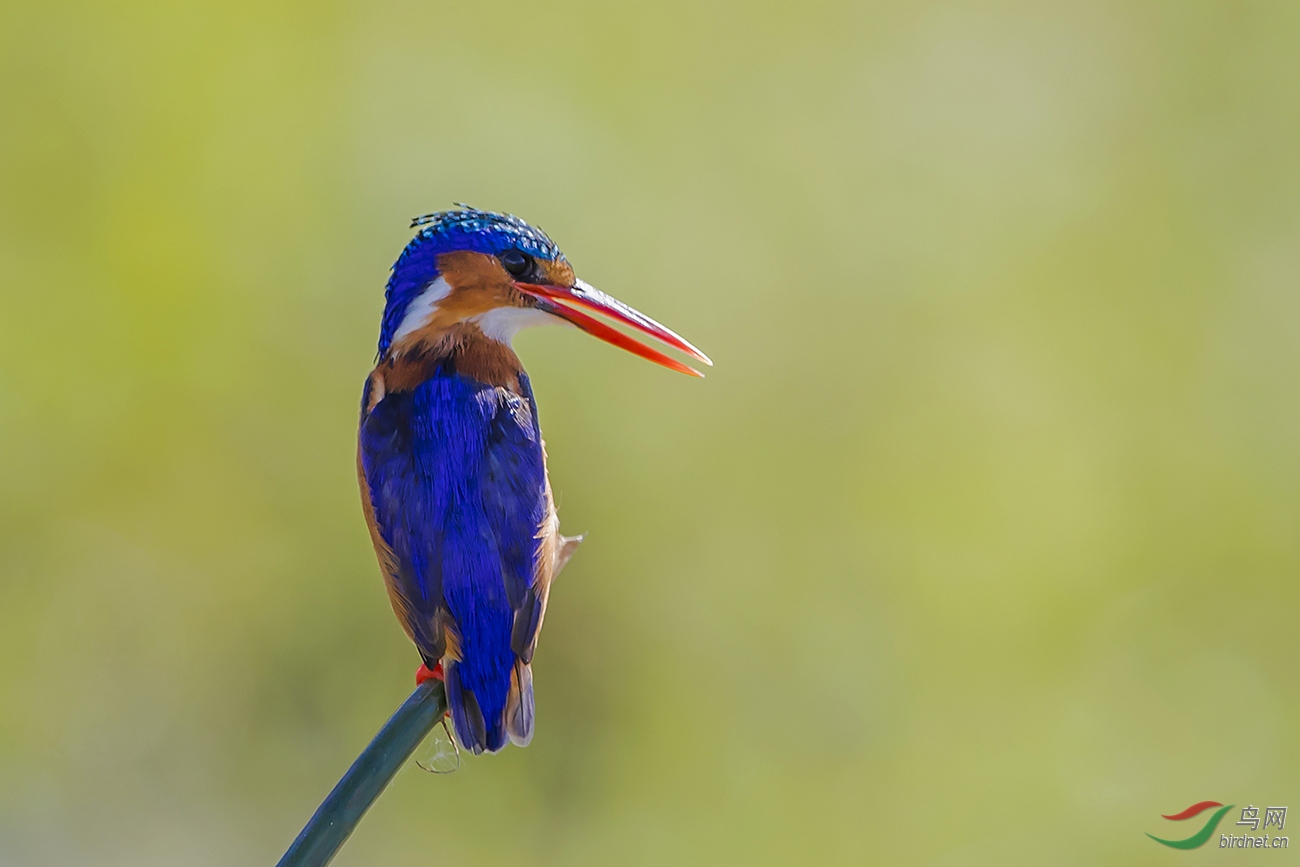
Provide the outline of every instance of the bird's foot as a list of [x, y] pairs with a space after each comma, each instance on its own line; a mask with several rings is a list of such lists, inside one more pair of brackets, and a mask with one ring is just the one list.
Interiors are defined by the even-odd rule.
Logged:
[[429, 669], [426, 664], [421, 664], [416, 673], [415, 678], [416, 685], [418, 686], [430, 680], [437, 680], [442, 681], [444, 678], [443, 668], [441, 662], [438, 662], [433, 669]]

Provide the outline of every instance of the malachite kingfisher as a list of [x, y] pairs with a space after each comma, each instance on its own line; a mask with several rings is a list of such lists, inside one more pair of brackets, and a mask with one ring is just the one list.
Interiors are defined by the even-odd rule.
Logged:
[[376, 365], [363, 386], [358, 447], [358, 472], [365, 515], [392, 607], [423, 660], [416, 680], [443, 679], [453, 728], [461, 745], [475, 753], [500, 751], [508, 742], [527, 746], [534, 732], [534, 700], [531, 667], [553, 580], [581, 541], [561, 535], [548, 475], [536, 404], [528, 377], [510, 344], [518, 330], [534, 325], [563, 322], [673, 370], [699, 377], [699, 372], [590, 314], [598, 314], [709, 365], [712, 361], [678, 334], [577, 278], [567, 259], [545, 233], [513, 215], [464, 207], [415, 218], [417, 233], [395, 262], [386, 288]]

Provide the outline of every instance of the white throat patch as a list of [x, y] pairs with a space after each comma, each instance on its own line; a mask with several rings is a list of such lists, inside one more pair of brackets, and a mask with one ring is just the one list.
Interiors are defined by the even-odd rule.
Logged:
[[500, 307], [472, 317], [468, 321], [475, 323], [487, 337], [510, 346], [515, 335], [523, 328], [542, 325], [567, 324], [564, 320], [536, 308]]

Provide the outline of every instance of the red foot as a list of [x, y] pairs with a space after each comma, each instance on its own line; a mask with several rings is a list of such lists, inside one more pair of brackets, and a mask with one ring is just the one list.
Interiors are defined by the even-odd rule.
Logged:
[[422, 664], [417, 671], [415, 677], [416, 686], [418, 686], [430, 680], [438, 680], [440, 681], [444, 679], [443, 668], [440, 661], [431, 671], [426, 665]]

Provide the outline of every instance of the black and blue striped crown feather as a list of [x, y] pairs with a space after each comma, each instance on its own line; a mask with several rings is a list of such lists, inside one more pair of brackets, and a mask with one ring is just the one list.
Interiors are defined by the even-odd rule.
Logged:
[[403, 257], [416, 245], [440, 239], [459, 239], [468, 243], [445, 248], [444, 252], [453, 249], [470, 249], [480, 252], [497, 253], [513, 247], [536, 257], [551, 260], [564, 258], [562, 252], [542, 230], [511, 214], [481, 210], [461, 203], [456, 203], [460, 209], [436, 212], [415, 217], [410, 226], [420, 230], [405, 251]]
[[436, 212], [414, 218], [410, 226], [419, 230], [395, 262], [385, 292], [386, 304], [381, 326], [378, 350], [381, 356], [387, 351], [410, 303], [438, 276], [437, 257], [444, 253], [465, 250], [496, 255], [510, 249], [517, 249], [538, 259], [565, 261], [564, 255], [542, 230], [511, 214], [481, 210], [457, 203], [461, 209]]

